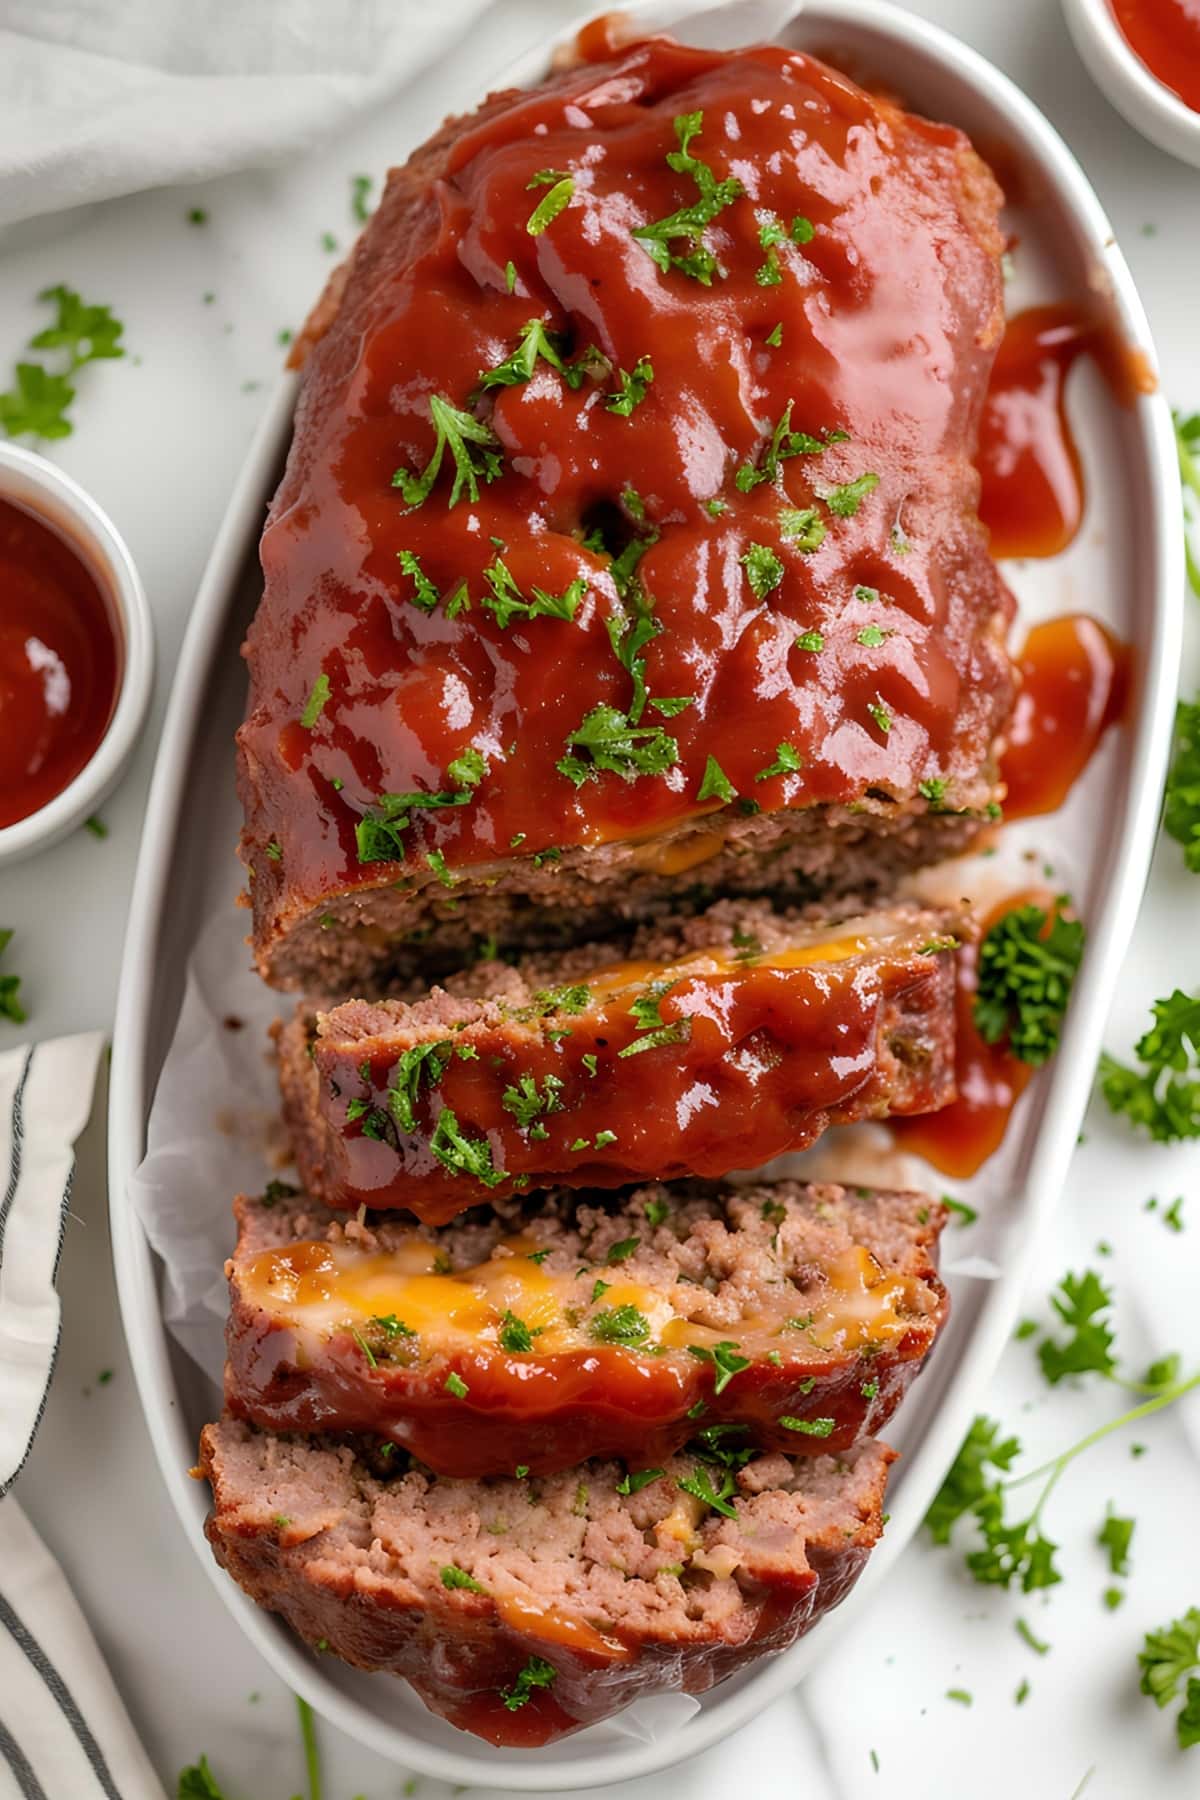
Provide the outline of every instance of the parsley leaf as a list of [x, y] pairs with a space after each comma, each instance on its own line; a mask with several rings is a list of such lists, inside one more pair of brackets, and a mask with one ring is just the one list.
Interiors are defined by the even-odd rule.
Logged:
[[783, 563], [769, 546], [759, 543], [752, 543], [746, 553], [739, 559], [746, 572], [752, 591], [757, 599], [762, 600], [782, 582], [785, 571]]
[[634, 1473], [628, 1472], [616, 1484], [617, 1493], [626, 1496], [634, 1495], [656, 1480], [662, 1477], [665, 1472], [662, 1468], [650, 1468]]
[[532, 318], [523, 328], [516, 348], [509, 357], [479, 375], [480, 390], [517, 385], [532, 379], [539, 357], [568, 379], [569, 385], [576, 387], [582, 382], [582, 373], [572, 369], [564, 362], [560, 347], [562, 340], [555, 334], [548, 332], [544, 320]]
[[561, 174], [556, 171], [542, 171], [526, 184], [529, 189], [552, 180], [552, 185], [531, 213], [526, 226], [527, 232], [534, 237], [541, 235], [566, 208], [572, 199], [575, 189], [574, 178], [569, 174]]
[[532, 1328], [506, 1308], [501, 1321], [499, 1340], [502, 1348], [508, 1353], [517, 1354], [532, 1351], [534, 1336], [540, 1335], [540, 1328]]
[[1185, 1704], [1176, 1721], [1177, 1737], [1181, 1750], [1200, 1742], [1200, 1680], [1189, 1672], [1200, 1667], [1200, 1608], [1190, 1607], [1185, 1614], [1155, 1631], [1146, 1633], [1138, 1659], [1142, 1670], [1140, 1690], [1153, 1699], [1160, 1709], [1176, 1698], [1181, 1685], [1186, 1679]]
[[439, 1082], [450, 1059], [453, 1047], [448, 1040], [422, 1042], [404, 1051], [392, 1069], [387, 1095], [390, 1112], [396, 1123], [402, 1130], [410, 1134], [416, 1131], [415, 1103], [422, 1080], [433, 1087]]
[[756, 782], [773, 777], [797, 773], [803, 769], [803, 757], [786, 741], [777, 745], [775, 761], [755, 774]]
[[[21, 980], [19, 976], [12, 973], [0, 975], [0, 1018], [4, 1018], [15, 1024], [20, 1024], [26, 1022], [27, 1014], [18, 997]], [[2, 954], [14, 935], [12, 929], [0, 929], [0, 954]]]
[[812, 629], [798, 636], [795, 641], [796, 647], [804, 651], [815, 654], [820, 652], [824, 649], [825, 643], [824, 635], [820, 630]]
[[450, 1590], [464, 1590], [481, 1594], [487, 1591], [473, 1576], [454, 1564], [441, 1567], [440, 1578], [443, 1586]]
[[735, 789], [714, 756], [707, 756], [704, 776], [696, 797], [698, 803], [711, 799], [717, 799], [724, 803], [729, 803], [737, 797]]
[[634, 1347], [644, 1344], [650, 1333], [649, 1322], [641, 1311], [629, 1302], [615, 1308], [604, 1309], [592, 1316], [589, 1326], [591, 1336], [598, 1342]]
[[[410, 603], [427, 612], [434, 612], [443, 598], [436, 584], [427, 576], [417, 555], [407, 549], [396, 552], [402, 571], [414, 582], [414, 591], [409, 597]], [[444, 611], [447, 618], [453, 618], [470, 609], [471, 604], [466, 582], [460, 580], [445, 599]]]
[[1175, 749], [1166, 784], [1163, 826], [1167, 833], [1184, 847], [1184, 865], [1193, 872], [1200, 873], [1200, 700], [1190, 703], [1180, 702], [1177, 709]]
[[541, 1115], [563, 1110], [560, 1095], [563, 1085], [562, 1079], [549, 1072], [545, 1075], [540, 1093], [536, 1076], [527, 1072], [522, 1074], [517, 1085], [506, 1087], [501, 1100], [502, 1107], [514, 1116], [519, 1127], [525, 1131]]
[[879, 482], [879, 475], [868, 471], [852, 481], [833, 488], [825, 497], [826, 503], [832, 513], [841, 518], [850, 518], [856, 515], [863, 499], [877, 487]]
[[465, 488], [472, 503], [479, 500], [478, 478], [489, 484], [501, 473], [502, 455], [500, 443], [488, 425], [476, 419], [471, 413], [457, 408], [444, 395], [433, 393], [429, 399], [430, 413], [436, 436], [435, 447], [424, 469], [418, 475], [407, 469], [397, 469], [392, 476], [392, 485], [399, 488], [407, 505], [413, 508], [421, 506], [433, 490], [447, 447], [456, 468], [448, 502], [450, 508], [456, 504]]
[[1104, 1522], [1099, 1531], [1097, 1541], [1108, 1553], [1111, 1572], [1118, 1576], [1127, 1576], [1130, 1571], [1129, 1553], [1136, 1522], [1132, 1518], [1115, 1515], [1109, 1506]]
[[1039, 1344], [1038, 1355], [1044, 1376], [1052, 1386], [1067, 1376], [1095, 1372], [1109, 1379], [1116, 1374], [1116, 1361], [1113, 1352], [1114, 1335], [1106, 1318], [1099, 1316], [1112, 1307], [1113, 1296], [1095, 1272], [1090, 1270], [1078, 1276], [1068, 1272], [1051, 1298], [1051, 1305], [1072, 1336], [1062, 1342], [1048, 1336]]
[[558, 1673], [551, 1664], [536, 1656], [531, 1656], [517, 1676], [516, 1682], [509, 1688], [499, 1690], [505, 1706], [510, 1711], [517, 1711], [527, 1703], [535, 1689], [552, 1687]]
[[312, 730], [332, 694], [328, 676], [322, 671], [316, 679], [300, 718], [300, 725], [307, 730]]
[[836, 1421], [832, 1418], [819, 1418], [810, 1420], [789, 1416], [779, 1418], [779, 1424], [785, 1429], [821, 1438], [829, 1437], [835, 1428]]
[[[680, 149], [667, 154], [666, 160], [674, 172], [691, 176], [698, 190], [698, 199], [661, 219], [632, 229], [632, 234], [664, 274], [675, 268], [708, 287], [720, 270], [715, 256], [703, 241], [703, 231], [716, 215], [745, 191], [740, 180], [730, 177], [719, 182], [708, 164], [691, 153], [690, 144], [702, 132], [703, 112], [699, 110], [674, 118], [674, 128]], [[675, 240], [684, 240], [688, 248], [678, 255], [670, 247]]]
[[741, 493], [748, 493], [763, 482], [774, 482], [778, 475], [781, 461], [802, 454], [819, 454], [831, 444], [847, 439], [844, 431], [827, 431], [819, 438], [805, 432], [791, 429], [791, 418], [794, 402], [790, 400], [774, 428], [761, 463], [750, 462], [740, 465], [735, 474], [735, 485]]
[[602, 702], [588, 712], [575, 731], [566, 738], [568, 751], [555, 765], [577, 788], [603, 770], [616, 773], [631, 782], [642, 775], [660, 775], [678, 762], [678, 743], [659, 725], [635, 726], [626, 712]]
[[429, 1146], [433, 1154], [451, 1174], [471, 1176], [490, 1189], [508, 1179], [508, 1171], [495, 1169], [487, 1138], [467, 1138], [460, 1129], [456, 1116], [450, 1108], [442, 1107]]
[[728, 1503], [736, 1491], [736, 1484], [732, 1473], [727, 1469], [723, 1474], [720, 1490], [715, 1489], [708, 1469], [700, 1468], [688, 1477], [677, 1478], [677, 1486], [701, 1501], [705, 1505], [727, 1517], [737, 1519], [736, 1509]]
[[739, 1346], [731, 1341], [723, 1341], [710, 1347], [692, 1344], [687, 1346], [689, 1354], [696, 1358], [713, 1364], [715, 1373], [713, 1387], [714, 1396], [721, 1394], [735, 1375], [751, 1365], [751, 1359], [740, 1354]]
[[1057, 1050], [1063, 1018], [1084, 945], [1083, 923], [1064, 916], [1065, 897], [1058, 898], [1050, 921], [1042, 907], [1030, 904], [1008, 911], [988, 932], [979, 949], [974, 1021], [985, 1041], [994, 1044], [1006, 1039], [1011, 1052], [1022, 1061], [1035, 1066], [1043, 1065]]
[[1113, 1112], [1126, 1114], [1134, 1124], [1144, 1127], [1154, 1141], [1169, 1142], [1200, 1137], [1200, 995], [1190, 996], [1177, 989], [1168, 997], [1153, 1004], [1153, 1023], [1134, 1048], [1143, 1069], [1135, 1071], [1104, 1053], [1100, 1059], [1100, 1084], [1104, 1097]]
[[810, 554], [820, 547], [827, 534], [827, 528], [815, 508], [783, 508], [779, 515], [779, 524], [782, 535], [803, 554]]
[[403, 861], [406, 853], [402, 835], [411, 822], [411, 814], [418, 810], [434, 810], [466, 804], [473, 797], [469, 791], [443, 792], [415, 792], [396, 794], [386, 793], [378, 796], [374, 809], [363, 816], [356, 825], [356, 841], [358, 860], [361, 864], [383, 861]]
[[980, 1414], [975, 1418], [953, 1463], [926, 1514], [925, 1523], [935, 1544], [949, 1545], [955, 1524], [982, 1504], [996, 1484], [988, 1476], [988, 1467], [1007, 1474], [1022, 1447], [1016, 1437], [1000, 1438], [1000, 1425]]
[[202, 1754], [197, 1764], [184, 1769], [179, 1773], [177, 1789], [177, 1800], [226, 1800], [225, 1793], [214, 1776], [206, 1756]]
[[644, 356], [639, 359], [631, 373], [618, 369], [618, 389], [604, 397], [605, 409], [614, 414], [628, 418], [645, 397], [649, 386], [654, 381], [654, 372], [649, 358]]
[[536, 586], [531, 588], [532, 599], [526, 598], [503, 559], [498, 555], [483, 573], [490, 592], [482, 597], [480, 604], [493, 615], [501, 629], [507, 628], [515, 617], [532, 618], [543, 616], [572, 622], [578, 607], [587, 592], [586, 578], [580, 576], [572, 580], [560, 596], [555, 596]]

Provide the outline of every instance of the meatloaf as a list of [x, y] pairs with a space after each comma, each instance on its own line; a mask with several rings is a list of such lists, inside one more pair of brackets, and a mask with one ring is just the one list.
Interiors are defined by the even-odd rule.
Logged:
[[430, 1231], [394, 1215], [351, 1223], [299, 1196], [237, 1201], [238, 1247], [227, 1268], [231, 1289], [225, 1398], [230, 1412], [271, 1430], [371, 1434], [395, 1443], [441, 1475], [476, 1477], [510, 1474], [521, 1465], [536, 1476], [560, 1472], [589, 1457], [618, 1457], [644, 1466], [668, 1459], [694, 1434], [697, 1418], [742, 1442], [795, 1454], [845, 1451], [866, 1432], [882, 1430], [925, 1360], [947, 1315], [947, 1297], [934, 1268], [945, 1210], [921, 1195], [780, 1182], [740, 1188], [650, 1186], [613, 1201], [558, 1192]]
[[308, 1191], [334, 1207], [403, 1207], [436, 1224], [487, 1198], [544, 1185], [613, 1186], [630, 1180], [724, 1175], [810, 1144], [829, 1124], [936, 1110], [954, 1097], [955, 918], [910, 906], [818, 923], [758, 901], [722, 902], [704, 914], [640, 931], [622, 953], [605, 943], [507, 965], [483, 962], [412, 1003], [350, 1001], [315, 1017], [302, 1010], [280, 1035], [281, 1085], [302, 1182]]
[[561, 73], [533, 92], [506, 92], [446, 126], [394, 174], [346, 272], [311, 328], [291, 455], [262, 537], [263, 597], [246, 642], [251, 691], [238, 749], [254, 953], [267, 981], [317, 995], [374, 994], [395, 977], [453, 967], [481, 938], [531, 949], [592, 940], [616, 923], [726, 894], [864, 892], [966, 845], [1001, 799], [995, 758], [1014, 692], [1004, 633], [1012, 609], [977, 520], [976, 424], [1002, 322], [998, 187], [960, 132], [912, 117], [802, 53], [771, 45], [717, 53], [657, 39]]
[[283, 1615], [305, 1641], [360, 1668], [402, 1674], [431, 1709], [494, 1743], [541, 1744], [613, 1714], [639, 1696], [671, 1689], [700, 1693], [760, 1655], [785, 1649], [848, 1592], [880, 1535], [890, 1449], [871, 1440], [841, 1455], [798, 1458], [730, 1451], [717, 1435], [640, 1478], [614, 1462], [596, 1461], [543, 1481], [508, 1478], [485, 1482], [445, 1481], [405, 1465], [400, 1452], [385, 1460], [311, 1438], [268, 1436], [239, 1421], [206, 1426], [197, 1473], [211, 1481], [214, 1505], [205, 1528], [219, 1561], [257, 1602]]

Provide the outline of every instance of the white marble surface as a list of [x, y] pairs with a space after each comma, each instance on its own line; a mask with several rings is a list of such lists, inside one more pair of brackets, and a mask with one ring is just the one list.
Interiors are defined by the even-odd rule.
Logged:
[[[1087, 1777], [1087, 1800], [1181, 1800], [1200, 1791], [1200, 1749], [1179, 1755], [1169, 1719], [1137, 1694], [1136, 1654], [1143, 1632], [1200, 1600], [1200, 1397], [1138, 1430], [1147, 1454], [1132, 1459], [1128, 1434], [1111, 1439], [1070, 1470], [1044, 1523], [1062, 1549], [1063, 1585], [1030, 1601], [972, 1584], [956, 1555], [915, 1545], [869, 1613], [838, 1641], [819, 1675], [734, 1739], [678, 1771], [606, 1792], [623, 1800], [708, 1800], [733, 1789], [813, 1800], [861, 1800], [884, 1789], [907, 1800], [991, 1800], [1020, 1788], [1038, 1800], [1069, 1800]], [[61, 279], [117, 306], [134, 359], [84, 373], [76, 434], [54, 454], [112, 512], [141, 566], [157, 621], [161, 667], [155, 710], [129, 777], [103, 811], [112, 833], [103, 843], [84, 833], [0, 878], [0, 922], [17, 930], [6, 966], [20, 967], [38, 1035], [111, 1024], [125, 907], [161, 709], [199, 571], [278, 356], [276, 332], [297, 322], [328, 268], [320, 233], [350, 236], [349, 177], [389, 161], [389, 118], [383, 112], [303, 166], [244, 174], [206, 187], [152, 193], [31, 225], [0, 245], [0, 363], [13, 361], [37, 319], [36, 291]], [[85, 1139], [62, 1272], [67, 1335], [47, 1418], [19, 1493], [68, 1571], [169, 1792], [178, 1769], [204, 1748], [236, 1800], [282, 1800], [303, 1785], [293, 1706], [227, 1617], [168, 1509], [136, 1404], [115, 1305], [107, 1244], [102, 1121], [99, 1112]], [[1113, 219], [1150, 311], [1167, 392], [1177, 406], [1200, 407], [1200, 177], [1140, 141], [1089, 85], [1051, 0], [925, 0], [914, 9], [953, 29], [1010, 72], [1048, 113], [1079, 154]], [[1100, 1266], [1118, 1288], [1121, 1347], [1135, 1366], [1169, 1348], [1200, 1364], [1200, 1152], [1145, 1148], [1094, 1108], [1027, 1310], [1045, 1318], [1047, 1291], [1068, 1267]], [[1200, 885], [1170, 844], [1161, 847], [1134, 950], [1113, 999], [1108, 1043], [1125, 1051], [1157, 994], [1200, 986]], [[1051, 1453], [1118, 1409], [1112, 1389], [1047, 1390], [1026, 1343], [1012, 1345], [988, 1397], [989, 1410], [1024, 1437], [1034, 1456]], [[423, 130], [448, 103], [547, 30], [588, 10], [561, 0], [501, 0], [461, 46], [449, 86], [430, 78], [410, 106]], [[407, 1775], [325, 1729], [326, 1800], [399, 1800]], [[1100, 1604], [1108, 1570], [1094, 1539], [1108, 1502], [1138, 1518], [1126, 1604], [1114, 1613]], [[1191, 605], [1181, 692], [1200, 688], [1200, 601]], [[1188, 1230], [1175, 1236], [1143, 1202], [1180, 1193]], [[1038, 1657], [1015, 1634], [1020, 1616], [1053, 1646]], [[211, 213], [207, 227], [189, 227], [184, 213], [198, 203]], [[970, 1690], [971, 1708], [945, 1698], [949, 1688]], [[442, 1800], [436, 1782], [421, 1782], [421, 1800]], [[1024, 1677], [1031, 1693], [1019, 1709], [1012, 1696]]]

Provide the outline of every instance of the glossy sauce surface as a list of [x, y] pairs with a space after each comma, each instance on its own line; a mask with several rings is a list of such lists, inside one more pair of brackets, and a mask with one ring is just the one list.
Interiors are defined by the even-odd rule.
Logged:
[[45, 806], [84, 769], [104, 735], [116, 704], [121, 655], [111, 611], [93, 576], [71, 545], [44, 521], [8, 502], [0, 499], [0, 828], [11, 825]]
[[1017, 660], [1023, 680], [1000, 767], [1007, 789], [1003, 812], [1010, 819], [1056, 812], [1094, 753], [1105, 731], [1124, 717], [1129, 692], [1130, 652], [1103, 624], [1085, 614], [1061, 616], [1032, 627]]
[[981, 920], [979, 938], [960, 951], [956, 1004], [957, 1030], [955, 1058], [957, 1098], [934, 1115], [897, 1120], [891, 1129], [902, 1148], [921, 1156], [943, 1173], [960, 1179], [973, 1175], [1001, 1145], [1014, 1107], [1036, 1070], [1013, 1055], [1003, 1043], [989, 1044], [975, 1026], [974, 1013], [979, 942], [999, 919], [1019, 906], [1031, 903], [1047, 908], [1054, 897], [1038, 889], [1009, 896]]
[[1080, 458], [1067, 419], [1064, 400], [1065, 379], [1078, 356], [1096, 342], [1096, 327], [1083, 312], [1067, 303], [1033, 308], [1010, 318], [991, 374], [981, 426], [977, 462], [982, 480], [980, 515], [990, 532], [992, 553], [998, 557], [1044, 557], [1059, 553], [1073, 541], [1083, 516], [1084, 490]]
[[[316, 1037], [314, 1052], [322, 1130], [320, 1164], [305, 1166], [306, 1129], [297, 1134], [302, 1177], [331, 1206], [406, 1206], [434, 1224], [519, 1185], [612, 1186], [631, 1179], [722, 1175], [807, 1144], [827, 1124], [938, 1105], [950, 1091], [953, 940], [939, 934], [937, 915], [924, 915], [907, 931], [855, 953], [856, 936], [811, 946], [798, 961], [767, 955], [731, 965], [725, 957], [597, 972], [574, 1007], [466, 1025], [447, 1046], [413, 1098], [415, 1131], [402, 1127], [391, 1096], [406, 1048], [429, 1033], [404, 1030], [400, 1008], [394, 1035]], [[489, 1168], [504, 1179], [489, 1180], [463, 1163], [450, 1167], [432, 1148], [447, 1108], [465, 1140], [483, 1145]], [[524, 1120], [515, 1101], [523, 1091], [544, 1101]]]
[[1111, 0], [1113, 12], [1123, 35], [1141, 61], [1155, 77], [1194, 110], [1200, 111], [1200, 4], [1195, 0]]
[[[981, 803], [978, 774], [1007, 703], [1009, 675], [997, 633], [1011, 605], [976, 529], [970, 447], [1001, 312], [998, 251], [984, 173], [971, 217], [960, 178], [965, 143], [953, 130], [903, 118], [809, 58], [765, 46], [726, 57], [655, 41], [610, 67], [578, 69], [481, 117], [455, 140], [443, 178], [395, 187], [374, 218], [340, 318], [312, 356], [291, 463], [262, 541], [266, 594], [249, 638], [252, 707], [242, 734], [254, 900], [261, 925], [301, 898], [397, 879], [395, 864], [359, 863], [354, 827], [384, 793], [447, 792], [449, 764], [471, 745], [488, 763], [467, 804], [415, 810], [404, 835], [407, 870], [425, 882], [430, 851], [453, 871], [511, 855], [655, 834], [723, 802], [698, 797], [712, 755], [738, 796], [762, 810], [859, 799], [868, 788], [903, 797], [936, 776], [962, 804]], [[542, 319], [575, 358], [595, 343], [610, 367], [574, 391], [543, 357], [530, 380], [488, 390], [472, 405], [499, 442], [500, 474], [449, 508], [450, 455], [424, 503], [409, 509], [391, 477], [423, 469], [433, 449], [430, 395], [464, 406], [486, 371], [511, 354], [530, 318]], [[666, 771], [629, 780], [607, 771], [576, 785], [556, 767], [580, 722], [599, 704], [627, 710], [634, 690], [609, 636], [643, 603], [660, 629], [643, 649], [648, 693], [691, 702], [664, 720], [647, 704], [640, 729], [662, 724], [677, 749]], [[691, 154], [746, 190], [712, 218], [704, 239], [721, 266], [710, 286], [657, 265], [631, 231], [695, 201], [698, 184], [666, 161], [678, 151], [673, 117], [704, 112]], [[573, 619], [519, 617], [504, 628], [482, 604], [497, 548], [523, 595], [587, 584]], [[811, 445], [744, 492], [735, 473], [761, 474], [773, 430], [787, 410]], [[571, 202], [536, 236], [526, 229], [547, 169], [572, 174]], [[654, 379], [629, 417], [605, 404], [644, 357]], [[782, 507], [813, 510], [824, 537], [808, 551], [787, 535]], [[634, 591], [618, 594], [610, 556], [632, 540], [643, 544]], [[781, 566], [775, 585], [756, 594], [744, 561], [757, 545]], [[400, 553], [413, 553], [441, 601], [419, 608]], [[759, 234], [776, 218], [788, 227], [773, 273]], [[472, 610], [447, 618], [445, 599], [465, 580]], [[329, 694], [309, 727], [300, 722], [321, 679]], [[767, 776], [784, 741], [801, 766]], [[866, 476], [860, 500], [829, 499]], [[787, 235], [795, 218], [813, 226], [803, 243]]]

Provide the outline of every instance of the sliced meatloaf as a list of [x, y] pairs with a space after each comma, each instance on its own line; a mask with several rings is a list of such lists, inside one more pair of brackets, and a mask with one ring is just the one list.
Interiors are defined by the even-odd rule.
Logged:
[[231, 1289], [225, 1400], [231, 1412], [268, 1430], [372, 1434], [397, 1445], [440, 1474], [463, 1477], [558, 1473], [589, 1457], [615, 1456], [645, 1467], [670, 1457], [703, 1424], [731, 1434], [732, 1441], [798, 1454], [840, 1451], [885, 1426], [938, 1336], [949, 1305], [934, 1266], [945, 1209], [921, 1195], [780, 1182], [740, 1188], [650, 1186], [616, 1199], [550, 1192], [496, 1214], [482, 1211], [435, 1231], [391, 1215], [358, 1224], [297, 1196], [238, 1200], [239, 1245], [227, 1268]]
[[593, 1461], [545, 1481], [506, 1479], [484, 1482], [440, 1480], [422, 1471], [362, 1460], [352, 1447], [264, 1434], [228, 1420], [204, 1429], [199, 1469], [212, 1485], [213, 1506], [206, 1529], [218, 1560], [257, 1602], [283, 1615], [302, 1638], [360, 1668], [402, 1674], [431, 1709], [494, 1743], [543, 1743], [616, 1712], [641, 1695], [668, 1690], [702, 1692], [756, 1657], [786, 1648], [847, 1593], [879, 1537], [890, 1449], [872, 1440], [838, 1457], [747, 1456], [716, 1443], [670, 1459], [644, 1485], [615, 1462]]
[[960, 132], [912, 117], [802, 53], [768, 45], [724, 54], [658, 40], [561, 73], [532, 93], [509, 92], [446, 127], [390, 177], [385, 195], [312, 333], [290, 457], [262, 539], [264, 595], [246, 642], [251, 691], [238, 749], [255, 957], [266, 980], [313, 994], [371, 994], [397, 974], [452, 968], [480, 938], [532, 949], [593, 939], [615, 923], [725, 894], [864, 892], [964, 846], [1000, 799], [995, 755], [1014, 692], [1004, 635], [1011, 608], [977, 520], [976, 424], [1002, 322], [998, 187]]
[[281, 1034], [281, 1079], [286, 1113], [304, 1188], [334, 1207], [404, 1207], [429, 1222], [440, 1223], [479, 1201], [540, 1185], [613, 1186], [630, 1180], [724, 1175], [810, 1144], [829, 1124], [935, 1110], [953, 1098], [956, 940], [947, 914], [911, 907], [817, 923], [758, 902], [723, 902], [702, 916], [641, 931], [624, 952], [604, 944], [507, 965], [483, 962], [412, 1003], [351, 1001], [315, 1017], [302, 1011]]

